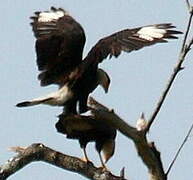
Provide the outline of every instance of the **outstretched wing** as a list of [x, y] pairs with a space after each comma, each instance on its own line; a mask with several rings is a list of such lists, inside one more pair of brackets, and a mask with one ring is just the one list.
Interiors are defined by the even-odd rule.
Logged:
[[141, 27], [132, 29], [126, 29], [113, 34], [98, 41], [98, 43], [91, 49], [86, 58], [85, 57], [86, 62], [95, 63], [97, 64], [103, 61], [103, 59], [107, 58], [109, 55], [110, 59], [113, 56], [118, 57], [121, 53], [122, 51], [129, 52], [136, 50], [138, 50], [144, 47], [152, 45], [158, 43], [167, 42], [167, 39], [176, 39], [178, 38], [174, 35], [180, 34], [183, 32], [172, 30], [172, 29], [176, 27], [171, 24], [172, 23], [168, 23], [164, 24], [158, 24]]
[[84, 31], [80, 24], [75, 21], [66, 11], [60, 8], [57, 9], [53, 7], [51, 7], [50, 11], [39, 12], [35, 12], [35, 15], [31, 17], [32, 21], [31, 23], [34, 34], [36, 38], [36, 44], [37, 62], [38, 68], [41, 72], [38, 77], [41, 82], [41, 85], [44, 86], [51, 84], [57, 84], [62, 85], [65, 81], [66, 75], [73, 70], [76, 66], [80, 64], [82, 60], [82, 55], [83, 49], [85, 42], [85, 36]]

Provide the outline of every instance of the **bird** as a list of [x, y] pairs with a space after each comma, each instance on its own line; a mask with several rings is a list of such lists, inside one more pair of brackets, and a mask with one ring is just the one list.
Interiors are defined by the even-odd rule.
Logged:
[[[70, 115], [66, 116], [65, 114], [61, 114], [60, 116], [59, 114], [59, 120], [55, 125], [56, 128], [58, 132], [63, 134], [64, 136], [65, 134], [68, 139], [77, 139], [79, 142], [80, 146], [83, 150], [84, 155], [84, 159], [86, 162], [90, 162], [87, 155], [86, 151], [86, 147], [89, 142], [95, 142], [95, 147], [97, 152], [98, 152], [102, 167], [106, 169], [105, 163], [113, 156], [115, 149], [115, 147], [116, 129], [107, 124], [106, 122], [101, 119], [97, 119], [97, 121], [92, 115], [88, 116], [82, 115]], [[101, 152], [103, 152], [103, 156], [102, 158]]]
[[84, 113], [88, 110], [87, 103], [88, 96], [100, 85], [107, 94], [111, 81], [109, 75], [103, 69], [99, 68], [99, 64], [105, 59], [113, 57], [117, 58], [121, 53], [122, 51], [127, 52], [135, 51], [147, 46], [153, 45], [159, 43], [165, 43], [169, 39], [177, 39], [177, 35], [183, 33], [173, 29], [176, 27], [169, 23], [155, 24], [129, 29], [125, 29], [114, 33], [101, 39], [95, 44], [83, 59], [83, 51], [86, 38], [83, 27], [64, 9], [52, 7], [47, 11], [41, 11], [35, 12], [31, 19], [32, 20], [31, 24], [34, 35], [36, 39], [35, 47], [37, 56], [37, 65], [40, 72], [38, 76], [41, 86], [47, 86], [53, 84], [60, 86], [58, 90], [45, 96], [22, 102], [15, 105], [18, 107], [26, 107], [41, 104], [45, 104], [55, 106], [61, 106], [65, 108], [63, 113], [70, 114]]

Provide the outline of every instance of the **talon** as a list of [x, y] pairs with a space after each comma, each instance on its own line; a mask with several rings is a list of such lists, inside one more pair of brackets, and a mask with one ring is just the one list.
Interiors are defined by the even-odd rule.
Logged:
[[91, 162], [88, 158], [86, 151], [86, 147], [83, 147], [83, 151], [84, 157], [80, 159], [83, 161], [87, 163]]
[[83, 157], [79, 159], [81, 159], [81, 160], [87, 163], [89, 163], [91, 161], [85, 157]]
[[97, 167], [103, 170], [101, 171], [103, 172], [110, 172], [110, 170], [108, 170], [108, 168], [104, 165]]

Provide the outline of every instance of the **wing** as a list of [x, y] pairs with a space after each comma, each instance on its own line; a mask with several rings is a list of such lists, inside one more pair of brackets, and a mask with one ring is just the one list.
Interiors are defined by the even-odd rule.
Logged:
[[66, 116], [62, 114], [57, 117], [59, 117], [59, 121], [57, 123], [57, 129], [64, 132], [65, 133], [69, 133], [75, 131], [83, 132], [92, 130], [97, 129], [101, 130], [102, 131], [106, 131], [106, 127], [109, 126], [102, 120], [94, 120], [96, 119], [92, 116], [76, 115], [70, 115]]
[[126, 29], [119, 32], [113, 34], [98, 41], [98, 43], [91, 49], [86, 58], [85, 57], [86, 62], [95, 63], [97, 64], [103, 61], [103, 59], [107, 58], [109, 55], [110, 59], [113, 56], [118, 57], [121, 53], [122, 51], [129, 52], [136, 50], [138, 50], [144, 47], [159, 43], [167, 42], [167, 39], [176, 39], [178, 38], [174, 35], [180, 34], [183, 32], [172, 30], [172, 29], [176, 27], [171, 24], [172, 23], [169, 23], [165, 24], [158, 24], [141, 27], [133, 29]]
[[65, 81], [66, 75], [73, 70], [76, 66], [80, 64], [82, 60], [82, 54], [85, 42], [85, 36], [84, 31], [80, 24], [75, 21], [66, 11], [60, 8], [57, 9], [53, 7], [51, 7], [50, 11], [39, 12], [35, 12], [35, 15], [31, 17], [32, 21], [31, 23], [34, 34], [37, 40], [36, 41], [37, 64], [40, 71], [40, 73], [38, 77], [41, 82], [41, 85], [44, 86], [51, 84], [57, 84], [62, 85]]
[[93, 118], [90, 116], [83, 116], [73, 115], [65, 116], [61, 114], [60, 116], [59, 114], [59, 120], [56, 124], [56, 128], [58, 132], [60, 132], [64, 134], [72, 135], [75, 132], [84, 132], [92, 130], [95, 128], [93, 124], [92, 125]]

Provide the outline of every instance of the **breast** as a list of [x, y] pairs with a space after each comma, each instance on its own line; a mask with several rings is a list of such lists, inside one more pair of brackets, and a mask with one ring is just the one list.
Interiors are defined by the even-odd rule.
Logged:
[[71, 88], [69, 88], [67, 84], [65, 85], [61, 88], [59, 90], [57, 94], [57, 100], [58, 104], [63, 105], [68, 101], [74, 97], [74, 94]]

